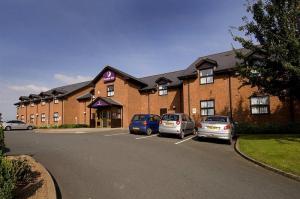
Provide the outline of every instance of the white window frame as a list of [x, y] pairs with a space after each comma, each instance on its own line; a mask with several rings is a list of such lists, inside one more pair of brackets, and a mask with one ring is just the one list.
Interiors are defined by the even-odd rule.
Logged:
[[215, 115], [215, 100], [201, 100], [200, 103], [200, 112], [201, 116], [211, 116]]
[[168, 94], [168, 85], [166, 84], [162, 84], [158, 85], [158, 92], [159, 96], [163, 96]]
[[58, 122], [59, 120], [59, 113], [58, 112], [54, 112], [53, 116], [53, 120], [54, 122]]
[[54, 104], [58, 104], [59, 102], [60, 101], [56, 98], [54, 98]]
[[46, 115], [47, 114], [43, 113], [41, 115], [41, 122], [46, 122]]
[[269, 114], [270, 112], [270, 101], [269, 96], [265, 95], [266, 96], [251, 96], [250, 99], [250, 111], [252, 115], [260, 115]]
[[34, 118], [35, 120], [34, 114], [30, 114], [30, 123], [34, 123]]
[[42, 107], [43, 106], [47, 103], [43, 100], [41, 102]]
[[110, 97], [114, 96], [114, 85], [108, 85], [107, 88], [107, 96]]
[[214, 73], [213, 68], [207, 68], [209, 69], [205, 69], [199, 70], [200, 84], [201, 85], [210, 84], [214, 83]]
[[31, 102], [30, 105], [32, 107], [34, 107], [34, 102]]

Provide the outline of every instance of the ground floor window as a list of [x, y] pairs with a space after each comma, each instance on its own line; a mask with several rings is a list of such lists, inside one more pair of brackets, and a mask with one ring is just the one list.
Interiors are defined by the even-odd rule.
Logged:
[[23, 121], [24, 123], [25, 119], [24, 115], [21, 115], [21, 121]]
[[167, 108], [162, 108], [161, 107], [160, 112], [161, 117], [162, 115], [167, 113]]
[[200, 101], [200, 106], [201, 110], [200, 113], [201, 111], [201, 116], [210, 116], [215, 114], [215, 105], [214, 100], [202, 100], [204, 101]]
[[46, 121], [46, 117], [45, 113], [42, 113], [41, 116], [41, 122], [45, 122]]
[[30, 117], [30, 123], [34, 123], [34, 114], [31, 114]]
[[250, 99], [250, 104], [251, 114], [257, 115], [260, 114], [269, 114], [270, 110], [269, 105], [269, 96], [252, 96]]
[[53, 116], [54, 122], [58, 122], [59, 118], [59, 116], [58, 112], [55, 112]]

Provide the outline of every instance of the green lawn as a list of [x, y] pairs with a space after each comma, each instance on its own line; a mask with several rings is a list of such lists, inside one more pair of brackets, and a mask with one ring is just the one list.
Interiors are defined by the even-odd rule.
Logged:
[[241, 151], [254, 159], [265, 163], [281, 170], [299, 175], [300, 175], [300, 134], [295, 134], [293, 135], [241, 135], [239, 138], [239, 147]]

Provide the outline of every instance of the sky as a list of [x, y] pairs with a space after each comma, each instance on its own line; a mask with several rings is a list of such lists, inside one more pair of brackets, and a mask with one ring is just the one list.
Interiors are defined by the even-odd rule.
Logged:
[[6, 120], [16, 118], [16, 109], [13, 104], [18, 101], [19, 96], [44, 91], [59, 86], [93, 79], [105, 65], [110, 65], [134, 76], [139, 77], [184, 69], [199, 57], [232, 49], [232, 45], [240, 48], [239, 44], [233, 42], [232, 37], [229, 30], [231, 26], [238, 26], [242, 24], [241, 17], [247, 14], [244, 0], [109, 0], [0, 0], [0, 112]]

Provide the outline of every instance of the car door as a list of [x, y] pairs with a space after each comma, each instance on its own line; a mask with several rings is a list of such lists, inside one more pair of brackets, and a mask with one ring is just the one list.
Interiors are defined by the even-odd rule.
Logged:
[[195, 125], [193, 120], [187, 115], [185, 116], [189, 119], [187, 119], [188, 121], [187, 125], [190, 132], [193, 133], [194, 128], [194, 124]]
[[19, 129], [27, 129], [27, 124], [21, 121], [17, 121], [19, 122]]
[[12, 120], [14, 121], [10, 121], [11, 130], [12, 129], [20, 129], [18, 122], [19, 121]]

